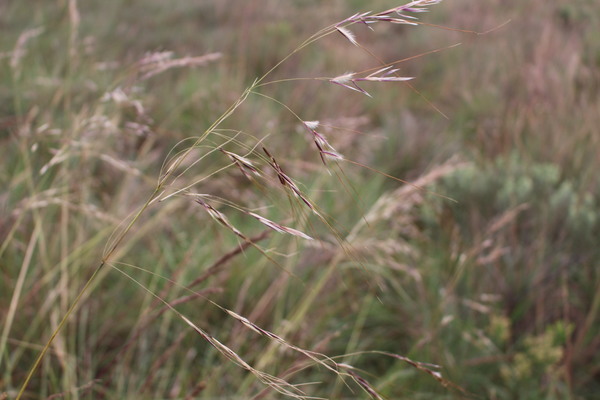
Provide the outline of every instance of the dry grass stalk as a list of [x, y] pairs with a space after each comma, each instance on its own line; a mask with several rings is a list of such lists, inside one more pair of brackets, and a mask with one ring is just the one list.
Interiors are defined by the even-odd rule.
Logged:
[[41, 26], [37, 28], [27, 30], [20, 35], [12, 52], [9, 64], [13, 70], [17, 71], [22, 59], [26, 54], [26, 46], [28, 41], [42, 34], [44, 30]]
[[207, 54], [202, 56], [188, 57], [184, 57], [176, 59], [171, 59], [172, 52], [163, 52], [159, 53], [153, 53], [138, 62], [139, 69], [142, 74], [138, 80], [143, 81], [174, 68], [193, 67], [204, 66], [221, 58], [222, 54], [217, 52]]

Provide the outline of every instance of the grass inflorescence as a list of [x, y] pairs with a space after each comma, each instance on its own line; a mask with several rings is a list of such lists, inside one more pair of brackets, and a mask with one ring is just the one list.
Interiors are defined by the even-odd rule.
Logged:
[[399, 6], [383, 0], [368, 3], [384, 11], [357, 10], [338, 2], [311, 7], [250, 1], [235, 8], [219, 3], [147, 1], [143, 9], [131, 2], [38, 2], [32, 11], [19, 2], [0, 4], [0, 20], [7, 33], [0, 38], [0, 137], [3, 157], [0, 232], [0, 397], [15, 398], [495, 398], [582, 398], [596, 391], [599, 306], [596, 238], [599, 232], [596, 142], [598, 42], [592, 33], [597, 6], [584, 0], [570, 3], [532, 1], [517, 11], [498, 1], [485, 5], [422, 0]]

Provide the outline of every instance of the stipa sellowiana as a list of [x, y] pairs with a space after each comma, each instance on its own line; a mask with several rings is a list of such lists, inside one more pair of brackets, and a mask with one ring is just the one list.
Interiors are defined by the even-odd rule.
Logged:
[[[254, 244], [252, 235], [236, 224], [233, 214], [238, 213], [237, 217], [251, 220], [277, 233], [285, 234], [298, 241], [327, 242], [322, 233], [315, 225], [319, 224], [332, 229], [333, 242], [338, 241], [344, 254], [349, 247], [342, 235], [333, 229], [334, 223], [313, 198], [310, 187], [304, 185], [285, 156], [260, 139], [243, 132], [227, 131], [224, 127], [230, 116], [237, 112], [250, 96], [268, 97], [259, 91], [267, 85], [277, 84], [276, 80], [270, 81], [273, 72], [293, 55], [328, 35], [339, 33], [354, 47], [363, 48], [352, 30], [356, 24], [371, 28], [378, 23], [419, 25], [414, 13], [423, 12], [428, 7], [440, 1], [413, 1], [413, 2], [377, 13], [359, 13], [323, 29], [310, 37], [261, 77], [255, 80], [223, 114], [201, 134], [182, 143], [168, 158], [151, 195], [143, 205], [115, 232], [99, 265], [63, 317], [24, 380], [17, 398], [22, 397], [35, 370], [69, 317], [83, 298], [100, 272], [108, 265], [138, 283], [133, 277], [124, 271], [128, 266], [117, 263], [126, 250], [127, 239], [149, 210], [161, 207], [169, 201], [193, 199], [197, 207], [213, 220], [232, 234], [241, 246], [249, 243], [270, 259], [275, 250]], [[382, 398], [376, 386], [349, 364], [336, 362], [333, 358], [301, 347], [288, 338], [289, 330], [281, 328], [284, 333], [274, 333], [263, 328], [251, 318], [226, 308], [221, 309], [236, 323], [267, 340], [269, 345], [294, 353], [307, 363], [302, 367], [321, 366], [334, 376], [376, 398]], [[311, 391], [299, 385], [291, 383], [294, 373], [278, 375], [266, 372], [241, 357], [234, 349], [191, 318], [174, 309], [174, 305], [164, 300], [165, 305], [217, 352], [255, 377], [269, 388], [287, 396], [298, 398], [311, 398]], [[289, 200], [292, 218], [285, 214], [281, 217], [267, 217], [268, 207], [234, 206], [233, 200], [225, 199], [205, 189], [209, 183], [234, 170], [251, 184]], [[329, 135], [325, 135], [319, 122], [299, 116], [304, 112], [290, 112], [303, 127], [315, 157], [320, 159], [324, 168], [340, 177], [343, 163], [354, 163]], [[405, 82], [413, 78], [401, 76], [397, 65], [384, 65], [376, 60], [376, 67], [366, 72], [346, 73], [332, 78], [320, 79], [369, 96], [373, 96], [363, 88], [368, 82], [381, 83]], [[147, 80], [174, 68], [203, 65], [221, 57], [217, 52], [205, 56], [174, 59], [167, 52], [146, 56], [136, 65], [135, 79], [139, 81]], [[116, 89], [105, 96], [105, 100], [117, 103], [129, 101], [125, 92]], [[309, 295], [298, 308], [297, 315], [306, 314], [304, 310], [314, 305], [314, 295]], [[336, 264], [331, 262], [331, 266], [315, 286], [314, 293], [323, 287]], [[105, 161], [124, 169], [127, 164], [119, 164], [104, 156]], [[135, 108], [140, 113], [146, 112], [142, 106]]]

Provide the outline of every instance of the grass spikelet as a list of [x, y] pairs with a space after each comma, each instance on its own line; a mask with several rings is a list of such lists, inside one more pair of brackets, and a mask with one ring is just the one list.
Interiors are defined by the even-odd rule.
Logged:
[[369, 93], [356, 84], [361, 81], [380, 82], [405, 82], [414, 79], [414, 77], [406, 77], [394, 76], [395, 73], [400, 70], [390, 67], [392, 66], [387, 66], [375, 72], [363, 77], [358, 76], [353, 73], [348, 73], [329, 79], [330, 82], [335, 84], [364, 94], [369, 97], [373, 97]]
[[322, 161], [325, 166], [326, 164], [325, 157], [333, 159], [342, 160], [343, 156], [338, 153], [329, 143], [322, 134], [316, 131], [320, 121], [302, 121], [303, 125], [307, 128], [310, 133], [315, 144], [319, 152]]
[[252, 161], [247, 158], [225, 150], [221, 149], [219, 150], [228, 156], [232, 161], [239, 169], [246, 178], [252, 180], [252, 178], [247, 171], [248, 171], [257, 176], [260, 176], [260, 172], [258, 170], [254, 165]]
[[345, 74], [329, 79], [330, 82], [335, 84], [349, 89], [355, 91], [362, 93], [369, 97], [373, 97], [369, 93], [356, 84], [355, 75], [354, 73], [345, 73]]
[[377, 400], [384, 400], [374, 388], [370, 385], [368, 381], [363, 378], [357, 373], [354, 371], [352, 366], [344, 364], [338, 364], [344, 367], [352, 377], [360, 386], [364, 390], [373, 398]]
[[200, 197], [196, 197], [195, 200], [197, 203], [204, 207], [204, 208], [214, 220], [231, 231], [237, 236], [245, 240], [249, 240], [244, 234], [232, 225], [224, 214], [217, 210], [212, 206], [204, 201]]
[[335, 27], [338, 31], [340, 33], [351, 43], [356, 46], [359, 46], [358, 42], [357, 42], [355, 34], [348, 29], [342, 26]]
[[301, 191], [298, 187], [290, 177], [284, 173], [281, 167], [275, 159], [267, 149], [263, 147], [263, 150], [269, 158], [268, 162], [273, 169], [274, 169], [281, 184], [283, 186], [291, 191], [292, 195], [298, 198], [316, 215], [321, 216], [315, 207]]
[[309, 240], [314, 240], [313, 238], [298, 230], [281, 225], [274, 222], [253, 212], [248, 212], [248, 216], [249, 215], [255, 218], [260, 222], [272, 229], [276, 231], [281, 233], [285, 233], [300, 237]]

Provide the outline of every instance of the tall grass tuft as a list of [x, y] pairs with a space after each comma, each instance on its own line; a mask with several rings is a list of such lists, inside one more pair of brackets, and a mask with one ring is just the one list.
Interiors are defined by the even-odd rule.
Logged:
[[368, 13], [361, 1], [317, 3], [261, 1], [240, 3], [148, 0], [143, 2], [67, 1], [0, 2], [0, 153], [0, 321], [0, 398], [480, 398], [592, 398], [598, 390], [600, 281], [598, 275], [599, 193], [597, 143], [600, 44], [595, 33], [600, 10], [594, 1], [531, 0], [527, 2], [415, 1], [401, 7], [388, 0], [370, 0]]
[[[319, 30], [250, 84], [234, 102], [200, 134], [180, 140], [171, 150], [158, 173], [153, 189], [137, 209], [125, 216], [131, 206], [142, 199], [151, 179], [142, 167], [144, 158], [155, 162], [158, 137], [153, 130], [154, 117], [138, 94], [140, 85], [181, 68], [209, 67], [223, 56], [215, 52], [201, 56], [174, 58], [172, 52], [151, 52], [126, 67], [97, 62], [84, 50], [94, 39], [81, 37], [81, 15], [77, 1], [71, 0], [65, 5], [68, 44], [64, 51], [64, 72], [56, 75], [38, 56], [34, 65], [25, 67], [29, 43], [44, 32], [42, 27], [27, 30], [18, 38], [7, 62], [15, 93], [13, 104], [17, 120], [11, 135], [19, 165], [12, 175], [10, 203], [14, 205], [7, 224], [2, 252], [17, 244], [17, 232], [27, 225], [31, 232], [9, 306], [0, 343], [0, 360], [5, 365], [7, 394], [18, 399], [38, 395], [53, 398], [71, 396], [164, 393], [167, 380], [160, 376], [171, 354], [186, 346], [202, 360], [218, 357], [246, 372], [227, 384], [237, 386], [243, 396], [262, 398], [269, 390], [298, 399], [316, 398], [319, 384], [304, 380], [316, 366], [329, 373], [329, 379], [343, 383], [334, 387], [334, 393], [362, 391], [374, 398], [383, 398], [362, 371], [348, 363], [350, 355], [327, 356], [310, 342], [297, 346], [296, 332], [311, 328], [302, 327], [344, 261], [364, 265], [351, 239], [356, 230], [346, 236], [315, 194], [324, 189], [330, 175], [338, 179], [340, 196], [360, 197], [341, 167], [347, 162], [362, 166], [336, 150], [322, 129], [328, 126], [306, 118], [307, 110], [294, 110], [271, 95], [271, 86], [312, 80], [332, 83], [372, 97], [361, 85], [371, 83], [401, 83], [413, 78], [399, 76], [398, 62], [384, 62], [374, 57], [375, 67], [329, 78], [270, 78], [296, 54], [334, 34], [340, 34], [350, 45], [369, 52], [351, 30], [383, 24], [418, 25], [417, 15], [440, 0], [418, 0], [380, 12], [362, 12]], [[269, 103], [289, 115], [291, 125], [307, 131], [309, 136], [283, 132], [296, 147], [311, 141], [323, 166], [314, 168], [321, 176], [309, 186], [298, 177], [292, 162], [294, 155], [273, 146], [271, 137], [249, 129], [226, 128], [229, 119]], [[192, 270], [187, 266], [178, 267], [169, 274], [164, 268], [167, 258], [151, 262], [149, 257], [134, 258], [148, 246], [171, 246], [151, 239], [165, 223], [182, 217], [198, 220], [195, 230], [187, 234], [178, 229], [188, 224], [173, 223], [172, 235], [183, 239], [185, 261], [202, 271], [206, 257], [213, 257], [221, 250], [205, 241], [218, 239], [230, 247], [222, 258], [186, 285]], [[225, 291], [223, 277], [215, 287], [191, 288], [228, 269], [223, 264], [249, 250], [246, 267], [250, 272], [239, 292], [239, 301], [251, 302], [248, 285], [259, 277], [272, 282], [246, 316], [236, 311], [242, 303], [228, 305], [212, 299], [211, 294]], [[164, 311], [184, 322], [158, 330], [168, 343], [173, 331], [180, 331], [158, 360], [136, 373], [129, 369], [131, 357], [145, 357], [149, 324], [157, 324]], [[112, 316], [94, 311], [107, 307], [94, 298], [116, 280], [115, 273], [125, 279], [119, 282], [122, 291], [112, 307], [141, 291], [149, 296], [130, 304], [141, 314], [131, 328], [118, 323], [120, 306]], [[316, 274], [300, 264], [293, 255], [302, 249], [302, 241], [316, 241], [313, 252], [329, 253], [323, 272]], [[394, 353], [371, 353], [396, 358], [432, 376], [443, 385], [462, 389], [443, 378], [438, 366], [420, 363]], [[168, 392], [192, 396], [201, 393], [228, 393], [208, 382], [191, 386], [174, 382]], [[287, 311], [274, 309], [275, 290], [285, 290], [300, 286], [306, 293], [292, 302]], [[122, 330], [123, 343], [102, 343], [108, 332], [90, 332], [90, 320], [113, 318], [117, 323], [101, 325], [102, 329]], [[235, 334], [218, 339], [209, 321], [220, 313], [232, 320]], [[46, 96], [28, 97], [31, 83], [23, 77], [50, 75]], [[49, 323], [51, 333], [42, 346], [29, 350], [25, 345]], [[22, 325], [39, 295], [43, 300], [42, 309], [31, 316], [35, 324], [27, 328]], [[110, 78], [103, 83], [90, 81], [86, 70], [109, 71]], [[107, 360], [91, 361], [103, 356], [86, 347], [93, 343], [99, 348], [116, 347]], [[186, 344], [186, 325], [209, 347]], [[87, 261], [98, 255], [95, 249], [102, 240], [108, 240], [91, 275]], [[293, 241], [272, 240], [268, 248], [259, 243], [276, 234], [289, 235]], [[185, 311], [191, 306], [213, 310], [205, 315]], [[268, 229], [253, 237], [254, 221]], [[64, 117], [46, 113], [51, 108], [63, 109]], [[41, 263], [32, 269], [33, 254], [39, 252]], [[235, 193], [237, 186], [252, 194], [249, 198]], [[105, 222], [118, 222], [118, 228], [110, 233]], [[261, 319], [279, 333], [260, 327]], [[10, 332], [26, 332], [18, 341]], [[369, 273], [365, 266], [361, 280], [368, 281]], [[368, 292], [377, 293], [377, 286], [368, 284]], [[101, 85], [105, 92], [92, 102]], [[270, 313], [281, 314], [269, 322], [266, 318]], [[185, 381], [197, 381], [191, 371]], [[180, 257], [174, 248], [167, 257]], [[213, 360], [215, 368], [230, 370]], [[249, 350], [241, 339], [254, 343]], [[99, 186], [103, 197], [93, 197]], [[221, 179], [230, 186], [219, 189]], [[15, 366], [30, 363], [28, 370]], [[44, 234], [56, 228], [54, 237]], [[80, 368], [90, 363], [101, 367]], [[73, 360], [74, 352], [84, 359]], [[266, 385], [258, 390], [255, 381]], [[144, 377], [140, 387], [133, 383]]]

